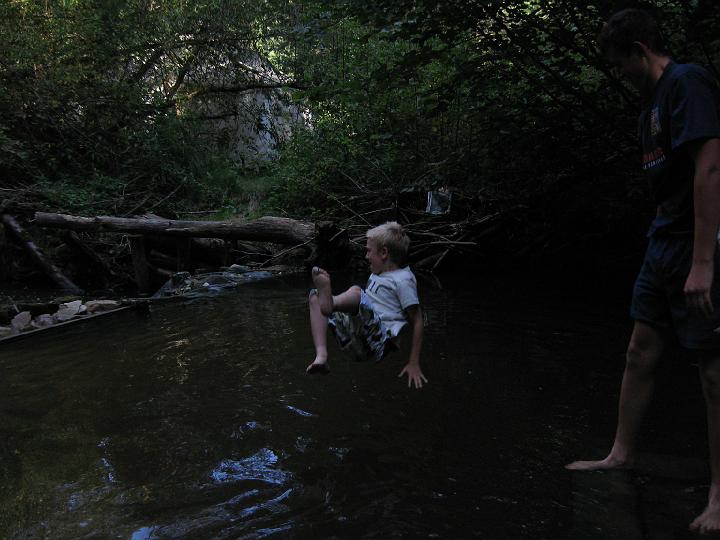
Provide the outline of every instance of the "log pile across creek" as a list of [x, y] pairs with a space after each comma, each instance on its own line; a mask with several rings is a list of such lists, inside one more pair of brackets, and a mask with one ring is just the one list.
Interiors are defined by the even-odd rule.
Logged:
[[100, 289], [131, 288], [142, 294], [150, 294], [177, 272], [203, 273], [223, 270], [233, 265], [243, 265], [255, 270], [281, 266], [301, 270], [317, 265], [332, 270], [341, 270], [354, 263], [363, 264], [365, 234], [368, 229], [384, 221], [395, 220], [403, 224], [412, 241], [408, 262], [418, 271], [438, 272], [448, 267], [449, 261], [478, 259], [506, 220], [503, 211], [465, 212], [461, 215], [432, 210], [428, 194], [428, 207], [425, 211], [401, 206], [397, 200], [391, 207], [362, 213], [358, 212], [338, 223], [326, 222], [315, 223], [282, 217], [264, 217], [256, 220], [188, 221], [172, 220], [150, 214], [132, 218], [107, 216], [85, 217], [36, 211], [33, 219], [22, 220], [6, 211], [0, 216], [7, 241], [24, 251], [24, 257], [60, 289], [77, 295], [90, 288]]
[[[319, 262], [337, 265], [348, 258], [347, 247], [334, 225], [328, 222], [314, 223], [281, 217], [264, 217], [256, 220], [192, 221], [171, 220], [150, 214], [133, 218], [105, 216], [85, 217], [43, 212], [36, 212], [31, 226], [23, 227], [15, 216], [6, 213], [1, 216], [7, 244], [13, 244], [33, 266], [53, 282], [57, 288], [76, 295], [82, 294], [87, 284], [75, 275], [83, 272], [95, 288], [110, 288], [131, 282], [140, 293], [151, 293], [175, 273], [183, 271], [202, 273], [217, 271], [240, 264], [256, 269], [266, 269], [283, 265], [287, 268], [303, 268]], [[60, 253], [65, 253], [65, 265], [61, 260]]]

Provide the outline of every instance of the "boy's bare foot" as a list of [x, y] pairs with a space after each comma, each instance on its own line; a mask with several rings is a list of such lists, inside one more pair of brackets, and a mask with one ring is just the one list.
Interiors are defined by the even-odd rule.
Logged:
[[569, 470], [586, 471], [604, 470], [619, 469], [631, 469], [633, 465], [632, 461], [628, 460], [622, 460], [609, 456], [602, 460], [590, 461], [575, 461], [565, 466], [565, 468]]
[[327, 360], [319, 360], [317, 359], [308, 366], [306, 370], [306, 374], [310, 375], [319, 374], [329, 374], [329, 367], [327, 364]]
[[324, 270], [318, 267], [313, 267], [312, 272], [312, 276], [313, 282], [317, 290], [320, 308], [322, 314], [327, 317], [333, 312], [333, 299], [331, 289], [330, 275]]
[[720, 530], [720, 503], [713, 503], [708, 505], [701, 515], [698, 516], [689, 526], [690, 530], [703, 534], [717, 534]]

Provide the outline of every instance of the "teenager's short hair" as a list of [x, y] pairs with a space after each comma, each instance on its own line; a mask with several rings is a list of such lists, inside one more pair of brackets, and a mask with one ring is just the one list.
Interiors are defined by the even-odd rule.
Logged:
[[652, 51], [657, 54], [664, 55], [668, 54], [660, 29], [654, 17], [646, 11], [639, 9], [629, 8], [616, 13], [605, 23], [598, 36], [598, 45], [602, 53], [606, 56], [611, 53], [628, 56], [633, 52], [634, 42], [639, 42], [644, 44]]
[[402, 226], [396, 222], [387, 222], [367, 231], [366, 235], [368, 239], [374, 241], [379, 249], [383, 247], [387, 248], [389, 257], [391, 261], [398, 265], [405, 265], [407, 260], [410, 241]]

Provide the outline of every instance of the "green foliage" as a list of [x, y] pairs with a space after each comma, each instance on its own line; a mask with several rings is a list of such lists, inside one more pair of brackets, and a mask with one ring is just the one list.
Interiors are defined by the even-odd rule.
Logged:
[[[42, 3], [12, 0], [0, 4], [0, 84], [0, 174], [8, 186], [32, 186], [46, 208], [72, 212], [125, 214], [146, 211], [174, 215], [208, 210], [218, 217], [275, 212], [300, 216], [341, 218], [376, 211], [380, 200], [391, 206], [404, 190], [448, 185], [483, 199], [539, 207], [527, 229], [571, 236], [578, 227], [600, 235], [603, 227], [621, 230], [644, 195], [634, 172], [636, 96], [628, 86], [614, 77], [593, 44], [602, 21], [627, 2], [608, 0], [437, 1], [423, 0], [308, 0], [304, 2], [228, 0], [147, 2], [143, 0], [50, 0]], [[234, 99], [248, 89], [284, 85], [308, 115], [307, 126], [283, 143], [280, 159], [253, 172], [236, 166], [203, 126], [203, 98], [229, 95]], [[720, 3], [709, 0], [660, 0], [636, 3], [656, 10], [677, 60], [699, 62], [718, 72]], [[263, 57], [277, 78], [270, 79], [250, 60]]]
[[[448, 2], [401, 0], [389, 3], [376, 0], [339, 0], [317, 6], [298, 53], [307, 90], [299, 94], [313, 116], [311, 132], [298, 136], [290, 145], [277, 172], [283, 184], [274, 193], [274, 202], [296, 213], [348, 215], [369, 210], [359, 192], [372, 192], [392, 203], [400, 190], [412, 186], [448, 185], [484, 198], [531, 206], [526, 242], [544, 234], [560, 244], [576, 242], [578, 228], [586, 235], [625, 234], [628, 227], [644, 227], [644, 217], [636, 208], [650, 206], [637, 172], [635, 128], [638, 100], [633, 90], [612, 74], [595, 47], [595, 38], [604, 19], [627, 2], [553, 0]], [[638, 4], [656, 11], [677, 60], [700, 62], [718, 72], [720, 3], [707, 1], [660, 0]]]
[[283, 2], [270, 0], [256, 2], [217, 0], [206, 2], [147, 2], [140, 0], [101, 2], [93, 0], [53, 0], [41, 3], [13, 0], [0, 4], [0, 44], [4, 57], [0, 64], [0, 172], [4, 184], [31, 194], [47, 209], [83, 213], [132, 213], [146, 211], [170, 213], [221, 209], [246, 210], [245, 174], [231, 159], [226, 150], [219, 147], [210, 130], [197, 128], [201, 119], [193, 104], [194, 96], [223, 92], [237, 92], [266, 83], [247, 60], [255, 58], [266, 33], [279, 29], [284, 20]]

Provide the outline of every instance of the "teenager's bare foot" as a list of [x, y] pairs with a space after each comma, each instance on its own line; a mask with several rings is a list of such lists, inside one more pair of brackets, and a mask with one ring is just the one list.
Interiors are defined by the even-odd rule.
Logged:
[[633, 463], [629, 460], [622, 460], [609, 456], [602, 460], [590, 461], [575, 461], [565, 466], [565, 468], [569, 470], [586, 471], [605, 470], [620, 469], [632, 469]]
[[318, 267], [313, 267], [312, 272], [312, 276], [313, 282], [317, 290], [320, 308], [322, 314], [327, 317], [333, 312], [333, 299], [331, 289], [330, 275], [324, 270]]
[[321, 360], [317, 359], [308, 366], [306, 370], [306, 374], [310, 375], [319, 374], [329, 374], [329, 367], [327, 364], [327, 360]]
[[690, 530], [703, 534], [717, 534], [720, 530], [720, 503], [711, 503], [706, 508], [689, 526]]

